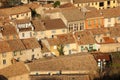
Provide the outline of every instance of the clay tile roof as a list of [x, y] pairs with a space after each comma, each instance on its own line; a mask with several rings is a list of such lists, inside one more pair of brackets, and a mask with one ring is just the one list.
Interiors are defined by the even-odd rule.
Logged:
[[44, 25], [42, 24], [44, 23], [39, 20], [32, 20], [32, 24], [33, 24], [35, 32], [36, 31], [44, 31], [45, 29]]
[[14, 15], [23, 13], [30, 12], [30, 9], [24, 6], [18, 6], [10, 8], [0, 9], [0, 13], [3, 13], [5, 15]]
[[[68, 22], [74, 21], [78, 21], [84, 19], [84, 14], [77, 8], [72, 8], [74, 7], [70, 8], [62, 9], [61, 13], [62, 13], [65, 18], [66, 18]], [[71, 13], [72, 13], [72, 14], [71, 15]]]
[[68, 3], [60, 5], [60, 8], [64, 8], [71, 7], [76, 7], [71, 3]]
[[82, 71], [86, 70], [85, 71], [87, 70], [91, 72], [91, 71], [95, 71], [97, 70], [97, 66], [96, 62], [94, 58], [91, 54], [85, 53], [80, 53], [80, 54], [65, 56], [58, 57], [47, 59], [42, 60], [38, 60], [28, 64], [28, 66], [30, 69], [30, 71], [60, 71], [58, 70], [65, 71], [63, 70], [68, 71], [66, 70], [70, 71], [73, 71], [78, 70], [76, 71], [84, 70]]
[[113, 39], [109, 37], [103, 37], [104, 41], [104, 43], [114, 43], [117, 42]]
[[85, 30], [88, 31], [92, 32], [93, 35], [96, 35], [109, 33], [109, 30], [106, 28], [98, 28], [100, 29], [97, 28], [93, 29]]
[[21, 75], [26, 74], [30, 73], [29, 72], [25, 66], [25, 64], [21, 62], [17, 63], [16, 63], [5, 68], [1, 69], [0, 70], [0, 75], [2, 75], [6, 77], [7, 78], [8, 78]]
[[119, 14], [120, 10], [120, 7], [115, 7], [117, 8], [112, 8], [100, 10], [98, 11], [102, 12], [102, 13], [105, 18], [118, 17], [120, 16], [120, 12]]
[[49, 45], [54, 46], [52, 45], [57, 45], [64, 44], [62, 45], [66, 44], [70, 44], [75, 43], [75, 40], [72, 34], [70, 33], [67, 34], [55, 35], [55, 38], [53, 38], [47, 39], [47, 40], [49, 44]]
[[99, 58], [100, 59], [102, 60], [105, 59], [106, 61], [110, 61], [110, 55], [106, 53], [100, 53], [96, 54], [98, 53], [93, 53], [93, 54], [97, 62]]
[[[43, 20], [44, 24], [46, 30], [59, 29], [67, 28], [64, 23], [61, 19], [53, 19], [49, 20], [44, 20], [44, 22]], [[57, 24], [57, 25], [56, 26], [56, 24]]]
[[119, 30], [120, 32], [120, 27], [108, 27], [110, 28], [106, 28], [109, 30], [111, 38], [112, 37], [119, 37], [120, 35]]
[[53, 7], [53, 4], [44, 4], [43, 7], [49, 7], [47, 8], [52, 7]]
[[41, 6], [40, 4], [33, 2], [34, 3], [24, 4], [23, 6], [33, 9], [35, 9]]
[[89, 75], [83, 75], [85, 74], [81, 75], [61, 75], [57, 76], [59, 75], [46, 76], [38, 76], [40, 77], [36, 76], [31, 76], [31, 80], [44, 80], [42, 79], [49, 80], [90, 80]]
[[8, 41], [0, 41], [0, 53], [3, 53], [12, 51], [8, 43], [6, 42]]
[[82, 32], [77, 32], [75, 33], [75, 37], [76, 39], [78, 44], [81, 45], [91, 44], [95, 44], [96, 42], [92, 34], [88, 31], [80, 31]]
[[74, 40], [73, 34], [69, 33], [67, 34], [65, 34], [57, 35], [57, 39], [59, 40], [61, 44], [68, 44], [75, 43], [75, 38]]
[[[25, 50], [25, 47], [20, 39], [15, 39], [17, 40], [9, 40], [7, 41], [10, 46], [10, 48], [14, 51]], [[16, 45], [17, 43], [17, 47]]]
[[14, 26], [12, 25], [4, 25], [3, 28], [3, 30], [1, 31], [3, 35], [3, 36], [12, 35], [17, 35], [17, 32]]
[[29, 23], [31, 22], [30, 19], [21, 19], [19, 20], [15, 20], [13, 21], [16, 25], [17, 24]]
[[92, 2], [96, 2], [107, 1], [105, 0], [73, 0], [73, 3], [77, 4], [78, 3], [87, 3]]
[[39, 48], [40, 46], [38, 42], [35, 38], [29, 38], [25, 39], [21, 39], [21, 40], [23, 43], [26, 49], [30, 49]]
[[86, 18], [94, 18], [99, 17], [103, 17], [102, 13], [101, 15], [100, 12], [98, 10], [94, 10], [92, 11], [86, 12], [85, 17]]
[[59, 45], [60, 43], [60, 41], [56, 38], [48, 38], [47, 40], [49, 44], [49, 45], [54, 46], [55, 45]]

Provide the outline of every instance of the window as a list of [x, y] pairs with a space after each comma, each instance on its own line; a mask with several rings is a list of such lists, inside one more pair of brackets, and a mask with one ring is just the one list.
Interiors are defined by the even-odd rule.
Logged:
[[24, 55], [23, 54], [20, 50], [20, 55]]
[[6, 64], [6, 60], [4, 58], [3, 63], [4, 64]]
[[22, 37], [26, 36], [24, 35], [26, 34], [22, 33]]
[[118, 20], [120, 20], [120, 17], [118, 17]]
[[6, 57], [6, 53], [2, 53], [2, 57], [5, 58]]
[[68, 45], [70, 44], [65, 45], [67, 46], [67, 48], [71, 47]]
[[110, 5], [110, 1], [107, 1], [107, 4]]
[[95, 4], [97, 5], [97, 1]]
[[55, 29], [54, 31], [53, 29], [52, 33], [56, 33]]
[[101, 7], [105, 6], [104, 5], [104, 2], [100, 2], [99, 5]]
[[94, 3], [91, 4], [94, 5]]
[[34, 52], [34, 49], [32, 49], [32, 52]]
[[30, 37], [32, 37], [32, 32], [30, 32]]
[[108, 18], [108, 22], [111, 22], [111, 18]]
[[16, 52], [14, 50], [13, 55], [13, 56], [17, 56]]
[[80, 30], [83, 30], [84, 28], [84, 23], [80, 23]]
[[100, 25], [101, 24], [101, 20], [99, 18], [98, 20], [98, 25]]
[[65, 32], [65, 29], [63, 29], [62, 32]]
[[92, 25], [91, 24], [89, 19], [88, 22], [88, 26]]
[[19, 16], [20, 15], [16, 15], [17, 19]]
[[89, 46], [89, 50], [93, 50], [93, 45], [91, 43]]
[[112, 2], [115, 3], [115, 0]]

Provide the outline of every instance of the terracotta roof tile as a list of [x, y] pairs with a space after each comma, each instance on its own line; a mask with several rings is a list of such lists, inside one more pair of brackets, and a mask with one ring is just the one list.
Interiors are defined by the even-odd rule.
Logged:
[[25, 74], [29, 74], [29, 72], [25, 66], [24, 63], [20, 62], [18, 63], [16, 63], [5, 68], [1, 69], [0, 70], [0, 75], [2, 75], [8, 78], [21, 75]]
[[21, 39], [21, 40], [23, 43], [26, 49], [30, 49], [39, 48], [40, 46], [38, 42], [35, 38], [29, 38], [25, 39]]
[[117, 42], [113, 39], [109, 37], [103, 37], [104, 41], [104, 43], [114, 43]]
[[[67, 28], [64, 23], [61, 19], [52, 19], [48, 20], [44, 20], [44, 22], [43, 20], [44, 24], [46, 30], [59, 29]], [[57, 24], [57, 25], [56, 26], [56, 24]]]
[[44, 23], [39, 20], [32, 20], [32, 24], [33, 24], [35, 32], [36, 31], [44, 31], [45, 29], [44, 25], [42, 24]]
[[0, 9], [0, 13], [4, 14], [5, 15], [14, 15], [23, 13], [30, 12], [30, 9], [24, 6], [19, 6], [10, 8]]
[[65, 71], [63, 70], [73, 71], [77, 70], [77, 71], [81, 70], [85, 70], [85, 71], [87, 70], [91, 72], [91, 71], [95, 71], [97, 70], [97, 66], [96, 62], [94, 58], [91, 54], [83, 53], [79, 53], [81, 54], [75, 55], [63, 56], [49, 59], [39, 60], [32, 62], [34, 63], [29, 63], [28, 65], [30, 69], [30, 71], [58, 71], [56, 70], [60, 71], [59, 70], [63, 71], [61, 70]]
[[[20, 39], [15, 39], [17, 40], [9, 40], [7, 41], [10, 47], [13, 51], [16, 51], [25, 50], [25, 47]], [[17, 43], [17, 47], [16, 45]]]
[[92, 34], [88, 31], [79, 31], [81, 32], [76, 32], [75, 35], [76, 40], [78, 44], [82, 45], [89, 44], [95, 44], [96, 42]]
[[12, 51], [12, 50], [7, 42], [8, 41], [0, 41], [0, 53], [3, 53]]

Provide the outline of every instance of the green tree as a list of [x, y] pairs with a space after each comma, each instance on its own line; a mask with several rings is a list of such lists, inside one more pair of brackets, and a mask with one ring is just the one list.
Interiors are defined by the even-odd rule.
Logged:
[[58, 44], [57, 49], [59, 53], [59, 55], [64, 55], [64, 45], [59, 45]]
[[60, 5], [60, 1], [55, 1], [57, 2], [54, 2], [53, 6], [55, 7], [59, 7]]

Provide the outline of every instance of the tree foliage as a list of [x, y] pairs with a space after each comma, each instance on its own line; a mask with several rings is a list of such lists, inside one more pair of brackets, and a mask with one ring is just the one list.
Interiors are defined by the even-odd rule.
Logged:
[[55, 1], [57, 2], [54, 2], [53, 6], [55, 7], [59, 7], [60, 5], [60, 1]]
[[64, 55], [64, 45], [59, 45], [58, 44], [57, 49], [59, 53], [59, 55]]

